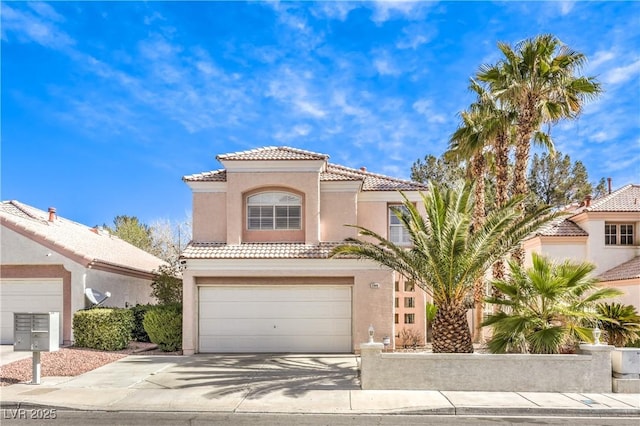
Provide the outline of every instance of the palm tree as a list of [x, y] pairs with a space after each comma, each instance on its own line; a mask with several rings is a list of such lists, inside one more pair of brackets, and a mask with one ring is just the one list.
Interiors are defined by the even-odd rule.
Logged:
[[393, 270], [414, 281], [430, 295], [438, 309], [433, 326], [433, 352], [474, 352], [467, 317], [466, 301], [473, 289], [473, 284], [497, 260], [519, 244], [524, 237], [552, 218], [547, 208], [542, 208], [533, 214], [522, 217], [516, 205], [522, 200], [516, 198], [509, 200], [502, 209], [493, 210], [479, 229], [470, 233], [474, 206], [473, 186], [468, 183], [461, 187], [451, 190], [440, 190], [431, 184], [427, 193], [421, 194], [426, 216], [421, 216], [416, 206], [405, 197], [403, 208], [394, 212], [408, 231], [412, 244], [412, 248], [398, 246], [374, 231], [355, 225], [349, 225], [358, 229], [360, 238], [350, 238], [333, 250], [332, 256], [345, 256], [372, 260]]
[[580, 263], [565, 262], [557, 264], [533, 252], [533, 264], [531, 268], [526, 269], [513, 260], [509, 262], [510, 275], [508, 279], [492, 282], [503, 293], [503, 298], [487, 298], [488, 302], [500, 305], [502, 309], [488, 317], [484, 325], [493, 327], [493, 335], [487, 345], [492, 353], [516, 352], [531, 353], [560, 353], [562, 349], [578, 340], [592, 341], [592, 326], [598, 317], [594, 310], [597, 301], [622, 294], [614, 288], [598, 288], [596, 279], [590, 277], [590, 273], [595, 269], [594, 265], [586, 262]]
[[623, 305], [619, 303], [601, 303], [596, 306], [596, 311], [600, 316], [601, 320], [599, 323], [605, 334], [605, 339], [608, 343], [617, 347], [624, 347], [628, 343], [640, 338], [640, 316], [633, 305]]
[[504, 43], [497, 44], [504, 57], [497, 65], [483, 66], [477, 74], [478, 79], [488, 84], [492, 93], [516, 113], [515, 144], [514, 195], [525, 195], [527, 191], [526, 173], [528, 166], [530, 148], [532, 140], [551, 147], [551, 141], [545, 133], [536, 132], [545, 124], [552, 124], [564, 118], [572, 119], [577, 117], [586, 101], [597, 96], [601, 91], [600, 85], [592, 77], [577, 77], [576, 73], [586, 63], [586, 57], [581, 53], [572, 50], [553, 35], [540, 35], [531, 39], [527, 39], [516, 45], [515, 49]]

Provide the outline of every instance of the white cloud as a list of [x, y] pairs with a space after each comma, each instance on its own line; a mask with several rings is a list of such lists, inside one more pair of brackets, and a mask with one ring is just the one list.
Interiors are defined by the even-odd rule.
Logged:
[[570, 13], [573, 9], [575, 5], [575, 1], [562, 1], [558, 3], [560, 10], [561, 15], [564, 16]]
[[395, 65], [389, 57], [381, 57], [373, 60], [373, 66], [379, 74], [384, 76], [387, 75], [393, 76], [397, 76], [401, 74], [401, 70]]
[[423, 2], [400, 0], [386, 0], [384, 1], [375, 1], [373, 4], [373, 13], [371, 18], [373, 22], [380, 24], [392, 19], [400, 18], [404, 19], [415, 20], [423, 19], [426, 8], [431, 7], [431, 2]]
[[412, 108], [417, 112], [425, 117], [429, 123], [436, 124], [441, 124], [447, 122], [447, 117], [443, 114], [436, 112], [436, 110], [433, 106], [433, 102], [428, 99], [421, 99], [413, 103]]
[[615, 58], [617, 54], [612, 50], [602, 50], [595, 53], [592, 59], [588, 60], [588, 69], [593, 70], [597, 69], [601, 65]]
[[75, 44], [75, 41], [66, 33], [58, 28], [51, 20], [58, 21], [55, 11], [49, 6], [35, 6], [38, 13], [43, 13], [39, 17], [31, 13], [27, 13], [11, 8], [5, 2], [2, 6], [2, 39], [9, 41], [8, 34], [14, 34], [20, 42], [33, 42], [49, 48], [60, 50], [66, 50]]
[[340, 20], [341, 21], [345, 21], [351, 11], [361, 6], [355, 2], [335, 1], [323, 1], [314, 5], [313, 13], [317, 16]]
[[403, 35], [396, 43], [396, 47], [400, 49], [415, 49], [422, 45], [430, 42], [438, 34], [435, 26], [424, 23], [417, 24], [411, 24], [402, 29]]
[[637, 76], [640, 72], [640, 58], [634, 62], [628, 65], [611, 69], [606, 72], [605, 73], [602, 79], [603, 82], [610, 84], [617, 84], [624, 83], [632, 79]]

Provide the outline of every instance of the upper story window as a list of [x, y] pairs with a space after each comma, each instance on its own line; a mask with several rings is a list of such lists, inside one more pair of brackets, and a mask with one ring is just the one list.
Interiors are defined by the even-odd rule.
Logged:
[[633, 224], [625, 224], [605, 223], [605, 245], [633, 245], [634, 241], [634, 228]]
[[301, 230], [301, 210], [302, 200], [300, 196], [285, 192], [264, 192], [247, 197], [247, 229], [252, 230]]
[[389, 207], [388, 211], [389, 221], [389, 240], [394, 243], [400, 245], [410, 245], [411, 243], [409, 233], [395, 213], [399, 210], [405, 212], [407, 211], [405, 206], [400, 205], [393, 205]]

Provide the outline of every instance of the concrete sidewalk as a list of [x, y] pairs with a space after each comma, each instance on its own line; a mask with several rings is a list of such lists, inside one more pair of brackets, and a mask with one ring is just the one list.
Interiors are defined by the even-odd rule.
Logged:
[[562, 393], [421, 391], [361, 390], [357, 376], [356, 355], [224, 355], [164, 356], [133, 355], [76, 377], [42, 377], [42, 385], [17, 384], [0, 388], [0, 400], [3, 409], [34, 406], [63, 409], [114, 411], [253, 413], [368, 414], [506, 415], [547, 416], [640, 416], [640, 394], [584, 394]]

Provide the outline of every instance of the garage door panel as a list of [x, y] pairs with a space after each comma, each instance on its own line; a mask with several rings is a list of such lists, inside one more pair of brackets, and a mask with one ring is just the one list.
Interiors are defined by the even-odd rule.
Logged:
[[285, 302], [310, 301], [351, 301], [351, 292], [349, 287], [340, 288], [327, 286], [323, 287], [303, 288], [305, 287], [293, 287], [289, 289], [285, 286], [245, 287], [215, 287], [215, 291], [201, 292], [201, 302], [214, 302], [220, 300], [224, 300], [228, 302], [239, 302], [243, 303], [277, 301]]
[[352, 348], [351, 327], [351, 288], [347, 286], [203, 286], [199, 288], [199, 352], [350, 352]]
[[256, 318], [314, 318], [326, 316], [347, 318], [351, 318], [351, 306], [350, 302], [338, 301], [334, 302], [330, 301], [316, 302], [311, 301], [283, 302], [266, 301], [262, 302], [210, 302], [202, 303], [201, 307], [207, 318], [243, 318], [247, 317]]
[[62, 343], [62, 327], [63, 293], [61, 280], [26, 280], [4, 279], [0, 281], [0, 344], [13, 344], [13, 314], [16, 312], [60, 312], [60, 343]]
[[[345, 347], [350, 347], [351, 343], [351, 336], [340, 336], [332, 338], [331, 340], [325, 339], [321, 341], [311, 336], [300, 337], [296, 338], [277, 336], [260, 336], [260, 352], [343, 352]], [[214, 337], [206, 336], [201, 336], [201, 346], [215, 348], [225, 348], [223, 352], [232, 353], [236, 352], [239, 353], [256, 352], [256, 336], [231, 337], [219, 336]]]
[[304, 336], [309, 334], [318, 336], [345, 335], [350, 335], [350, 333], [351, 319], [345, 319], [338, 320], [330, 319], [279, 319], [275, 320], [253, 319], [235, 319], [232, 326], [225, 321], [214, 321], [207, 325], [205, 330], [201, 330], [201, 335], [242, 336], [251, 336], [255, 337], [264, 336]]

